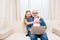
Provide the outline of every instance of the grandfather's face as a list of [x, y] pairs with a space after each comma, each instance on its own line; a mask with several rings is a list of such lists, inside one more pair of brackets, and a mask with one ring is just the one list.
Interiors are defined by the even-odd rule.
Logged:
[[38, 11], [37, 10], [33, 10], [32, 12], [32, 16], [35, 17], [38, 15]]

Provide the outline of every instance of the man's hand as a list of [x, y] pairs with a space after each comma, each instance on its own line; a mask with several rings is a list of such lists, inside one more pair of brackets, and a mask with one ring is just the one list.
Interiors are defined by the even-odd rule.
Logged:
[[33, 23], [40, 23], [40, 21], [36, 21]]
[[40, 23], [39, 19], [37, 18], [35, 18], [34, 21], [34, 23]]

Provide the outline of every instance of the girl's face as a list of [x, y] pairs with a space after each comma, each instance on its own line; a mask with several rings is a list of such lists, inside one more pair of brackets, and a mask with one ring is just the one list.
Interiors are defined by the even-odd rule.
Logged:
[[29, 12], [26, 13], [26, 18], [27, 18], [31, 17], [31, 13]]

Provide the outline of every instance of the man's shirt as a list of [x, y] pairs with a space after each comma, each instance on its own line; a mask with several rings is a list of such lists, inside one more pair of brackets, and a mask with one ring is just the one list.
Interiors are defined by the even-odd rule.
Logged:
[[[40, 20], [40, 26], [46, 26], [46, 28], [47, 28], [46, 24], [42, 18], [40, 18], [39, 22]], [[33, 22], [34, 21], [34, 17], [31, 17], [26, 20], [29, 22]], [[31, 28], [33, 24], [30, 24], [26, 26], [28, 31], [29, 31], [30, 27]]]

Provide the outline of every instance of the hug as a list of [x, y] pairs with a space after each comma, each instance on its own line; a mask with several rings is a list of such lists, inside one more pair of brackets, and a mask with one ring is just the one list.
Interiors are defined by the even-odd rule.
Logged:
[[30, 10], [27, 10], [25, 14], [24, 21], [25, 26], [26, 25], [27, 32], [28, 31], [26, 36], [29, 36], [31, 40], [39, 40], [36, 38], [40, 38], [42, 40], [48, 40], [48, 38], [46, 32], [43, 34], [38, 35], [36, 34], [31, 33], [31, 28], [32, 26], [37, 24], [37, 26], [42, 26], [46, 27], [47, 30], [47, 26], [42, 17], [39, 15], [37, 14], [39, 13], [38, 10], [34, 10], [33, 9], [32, 14]]

